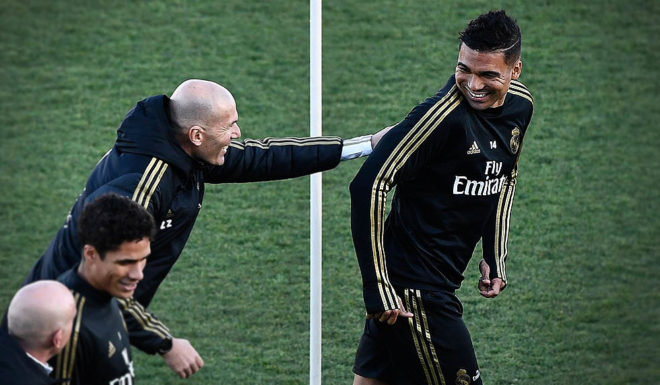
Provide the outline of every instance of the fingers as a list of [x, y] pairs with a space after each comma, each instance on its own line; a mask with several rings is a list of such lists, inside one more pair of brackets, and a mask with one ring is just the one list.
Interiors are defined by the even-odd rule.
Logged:
[[203, 360], [189, 342], [185, 339], [173, 338], [173, 342], [172, 349], [167, 353], [162, 356], [169, 367], [181, 378], [187, 378], [199, 371], [204, 364]]
[[485, 259], [482, 259], [479, 264], [479, 268], [481, 275], [482, 278], [487, 279], [490, 277], [490, 266], [486, 263]]
[[481, 295], [487, 298], [493, 298], [499, 295], [500, 291], [504, 288], [505, 284], [500, 278], [495, 278], [492, 280], [480, 279], [479, 288]]
[[385, 311], [378, 313], [367, 313], [366, 318], [369, 319], [376, 319], [380, 322], [385, 322], [389, 325], [394, 325], [396, 322], [399, 316], [405, 318], [413, 318], [413, 314], [405, 309], [401, 300], [401, 298], [398, 298], [398, 302], [399, 308]]

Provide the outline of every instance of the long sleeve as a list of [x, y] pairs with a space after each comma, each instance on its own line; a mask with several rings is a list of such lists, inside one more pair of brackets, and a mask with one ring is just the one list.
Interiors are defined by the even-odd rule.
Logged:
[[483, 256], [490, 269], [490, 278], [501, 278], [506, 284], [506, 262], [508, 251], [508, 242], [511, 212], [514, 198], [517, 176], [517, 161], [511, 174], [504, 184], [499, 195], [498, 203], [485, 226], [482, 241]]
[[448, 96], [439, 101], [429, 99], [412, 110], [407, 117], [384, 136], [359, 171], [350, 185], [351, 199], [351, 224], [354, 245], [363, 280], [363, 294], [367, 313], [375, 313], [398, 308], [397, 296], [388, 276], [388, 271], [384, 240], [386, 203], [387, 195], [397, 183], [415, 178], [416, 173], [435, 155], [446, 139], [446, 130], [439, 129], [444, 118], [456, 104], [456, 99]]
[[327, 170], [336, 167], [339, 163], [342, 150], [342, 139], [338, 137], [319, 136], [321, 137], [297, 138], [268, 138], [261, 140], [247, 139], [243, 141], [232, 141], [225, 158], [225, 165], [211, 167], [205, 171], [205, 182], [214, 183], [248, 182], [274, 180], [292, 178]]
[[117, 298], [128, 331], [131, 344], [146, 353], [151, 354], [158, 353], [166, 342], [172, 338], [168, 328], [153, 314], [145, 310], [141, 304], [132, 298], [126, 299], [121, 299]]

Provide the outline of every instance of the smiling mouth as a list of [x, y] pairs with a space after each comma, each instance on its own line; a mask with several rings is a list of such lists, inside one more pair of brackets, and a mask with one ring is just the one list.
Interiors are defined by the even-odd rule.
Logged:
[[467, 88], [463, 88], [465, 89], [467, 94], [469, 95], [471, 99], [481, 99], [485, 98], [488, 94], [487, 92], [481, 92], [477, 93], [473, 92], [469, 89]]
[[134, 291], [136, 288], [138, 284], [138, 282], [130, 283], [123, 283], [122, 281], [121, 285], [125, 291]]

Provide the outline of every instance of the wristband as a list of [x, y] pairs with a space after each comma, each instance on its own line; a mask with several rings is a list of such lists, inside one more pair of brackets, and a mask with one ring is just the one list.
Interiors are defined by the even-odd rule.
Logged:
[[372, 151], [371, 140], [372, 135], [363, 136], [354, 138], [343, 141], [343, 146], [341, 156], [341, 160], [347, 160], [370, 155]]

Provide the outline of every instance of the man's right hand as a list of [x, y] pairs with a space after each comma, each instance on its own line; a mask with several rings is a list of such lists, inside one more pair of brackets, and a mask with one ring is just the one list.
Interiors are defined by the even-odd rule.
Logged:
[[368, 320], [374, 318], [381, 322], [387, 322], [388, 325], [394, 325], [398, 317], [413, 318], [413, 314], [406, 310], [404, 306], [400, 297], [398, 297], [398, 302], [399, 308], [385, 311], [380, 313], [375, 313], [367, 314], [366, 317]]
[[173, 338], [172, 341], [172, 347], [170, 351], [162, 355], [163, 358], [168, 366], [177, 374], [182, 378], [187, 378], [197, 372], [204, 364], [202, 359], [187, 339]]

